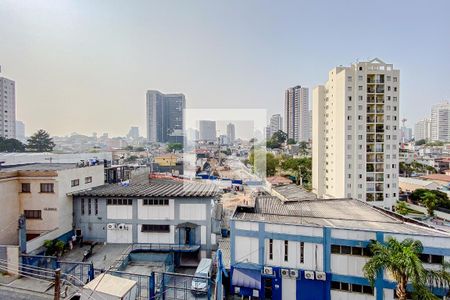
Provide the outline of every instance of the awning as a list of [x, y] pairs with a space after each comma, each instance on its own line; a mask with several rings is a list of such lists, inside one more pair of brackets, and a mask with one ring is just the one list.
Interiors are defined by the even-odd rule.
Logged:
[[258, 291], [261, 287], [261, 274], [259, 270], [239, 269], [233, 269], [232, 284], [232, 285], [236, 286], [249, 288], [254, 289], [258, 289]]

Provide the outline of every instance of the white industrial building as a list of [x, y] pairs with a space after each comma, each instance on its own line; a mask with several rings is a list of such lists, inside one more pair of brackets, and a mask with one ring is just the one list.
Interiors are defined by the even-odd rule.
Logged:
[[[259, 299], [308, 300], [312, 299], [335, 300], [395, 300], [395, 283], [386, 272], [378, 277], [373, 289], [364, 275], [362, 269], [371, 254], [367, 247], [371, 240], [382, 242], [391, 237], [401, 240], [408, 238], [419, 240], [423, 243], [424, 249], [421, 258], [426, 268], [438, 268], [444, 260], [450, 261], [450, 234], [358, 200], [352, 199], [321, 199], [293, 201], [284, 200], [271, 196], [261, 196], [256, 199], [254, 206], [238, 206], [230, 221], [231, 234], [230, 247], [231, 281], [230, 292], [237, 295], [259, 297]], [[436, 288], [432, 291], [439, 296], [445, 295], [448, 291], [444, 289]]]
[[398, 145], [400, 141], [399, 122], [399, 70], [394, 69], [392, 64], [387, 64], [377, 58], [367, 62], [358, 62], [348, 67], [339, 66], [329, 71], [329, 78], [325, 85], [317, 86], [313, 92], [313, 190], [318, 194], [319, 198], [354, 198], [387, 208], [392, 208], [398, 198], [398, 176], [399, 170], [398, 151]]
[[0, 137], [9, 138], [16, 138], [16, 113], [15, 90], [15, 81], [2, 77], [0, 77]]
[[285, 124], [284, 128], [287, 135], [288, 139], [293, 139], [298, 142], [303, 141], [309, 141], [310, 137], [309, 135], [310, 131], [309, 102], [309, 89], [304, 87], [299, 86], [295, 86], [286, 90], [285, 95], [285, 107], [284, 120]]
[[[46, 163], [24, 164], [20, 165], [4, 166], [0, 168], [0, 190], [2, 194], [0, 198], [0, 204], [2, 208], [2, 216], [0, 220], [0, 244], [17, 245], [20, 241], [21, 251], [31, 252], [42, 246], [45, 240], [61, 239], [68, 240], [73, 234], [73, 203], [71, 193], [104, 184], [104, 168], [103, 163], [96, 165], [82, 167], [76, 164]], [[26, 223], [25, 228], [26, 240], [21, 240], [21, 232], [16, 228], [21, 215], [25, 215]]]
[[150, 179], [146, 174], [133, 177], [127, 185], [116, 184], [104, 185], [93, 189], [81, 191], [74, 196], [74, 220], [76, 229], [85, 240], [112, 243], [125, 243], [148, 244], [160, 250], [181, 252], [181, 260], [198, 262], [199, 257], [210, 257], [211, 252], [216, 245], [216, 235], [219, 231], [218, 224], [220, 217], [217, 213], [217, 203], [215, 198], [218, 193], [217, 185], [209, 184], [204, 184], [192, 181], [185, 181], [165, 179]]

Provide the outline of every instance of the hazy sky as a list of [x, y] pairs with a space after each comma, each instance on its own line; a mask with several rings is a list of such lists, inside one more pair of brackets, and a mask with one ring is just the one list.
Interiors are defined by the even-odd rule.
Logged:
[[44, 1], [0, 0], [0, 61], [2, 75], [16, 81], [17, 93], [17, 118], [25, 122], [28, 135], [39, 128], [48, 129], [52, 135], [62, 135], [76, 131], [87, 134], [108, 132], [113, 135], [125, 135], [130, 126], [137, 125], [145, 135], [145, 91], [149, 89], [186, 94], [188, 108], [265, 108], [271, 113], [282, 113], [285, 88], [299, 84], [309, 87], [325, 82], [329, 69], [341, 64], [347, 65], [355, 61], [378, 57], [401, 69], [401, 116], [409, 119], [409, 125], [427, 114], [431, 104], [450, 99], [450, 0], [435, 1], [360, 1], [264, 1], [260, 0], [186, 1], [94, 1]]

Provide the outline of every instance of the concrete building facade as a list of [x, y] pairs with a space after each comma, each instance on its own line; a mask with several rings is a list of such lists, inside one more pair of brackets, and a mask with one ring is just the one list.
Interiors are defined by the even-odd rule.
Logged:
[[184, 143], [184, 110], [186, 105], [185, 96], [182, 94], [164, 94], [158, 91], [150, 90], [146, 93], [147, 125], [147, 138], [149, 142], [168, 143]]
[[25, 215], [27, 240], [26, 251], [30, 252], [42, 246], [44, 241], [58, 238], [67, 234], [71, 235], [73, 228], [73, 221], [72, 214], [73, 210], [71, 193], [104, 184], [104, 169], [103, 164], [92, 166], [80, 167], [75, 164], [47, 163], [38, 163], [1, 167], [0, 172], [0, 190], [2, 191], [1, 204], [4, 213], [0, 221], [0, 244], [18, 244], [17, 226], [20, 215]]
[[415, 141], [422, 140], [427, 140], [427, 141], [431, 139], [431, 119], [427, 118], [424, 118], [416, 123], [414, 129], [414, 137]]
[[230, 144], [233, 144], [236, 138], [235, 128], [235, 124], [231, 123], [230, 123], [228, 124], [227, 125], [227, 137]]
[[304, 87], [299, 86], [295, 86], [286, 90], [285, 95], [285, 109], [284, 118], [285, 124], [284, 128], [286, 132], [289, 139], [293, 139], [298, 142], [303, 141], [308, 141], [310, 138], [309, 134], [310, 130], [309, 105], [309, 89]]
[[9, 138], [16, 138], [16, 110], [15, 87], [15, 81], [2, 77], [0, 77], [0, 137]]
[[276, 132], [281, 130], [282, 132], [283, 128], [283, 119], [281, 115], [279, 114], [275, 114], [271, 116], [270, 121], [269, 127], [270, 129], [270, 136], [271, 136]]
[[394, 69], [392, 64], [387, 64], [377, 58], [367, 62], [358, 62], [348, 67], [336, 67], [329, 72], [329, 78], [325, 85], [316, 87], [313, 92], [313, 189], [319, 197], [332, 198], [353, 198], [368, 202], [391, 209], [398, 199], [398, 180], [399, 166], [398, 157], [400, 137], [399, 126], [399, 70]]
[[216, 121], [206, 120], [199, 120], [199, 139], [203, 141], [214, 142], [217, 140], [216, 123]]
[[446, 102], [432, 106], [431, 115], [431, 141], [437, 141], [450, 142], [450, 103]]
[[[395, 283], [388, 273], [382, 272], [377, 278], [373, 288], [364, 275], [363, 268], [371, 255], [368, 246], [372, 241], [385, 242], [391, 237], [401, 241], [408, 238], [421, 241], [424, 247], [421, 259], [425, 268], [436, 270], [446, 261], [450, 261], [450, 236], [447, 232], [439, 230], [354, 199], [327, 199], [305, 200], [294, 202], [284, 202], [274, 197], [262, 196], [257, 198], [254, 207], [237, 207], [230, 221], [231, 234], [230, 241], [231, 286], [229, 291], [233, 294], [246, 297], [251, 296], [261, 299], [286, 300], [308, 300], [312, 299], [335, 300], [388, 300], [399, 299], [395, 295]], [[441, 297], [445, 296], [449, 289], [435, 287], [432, 292]]]

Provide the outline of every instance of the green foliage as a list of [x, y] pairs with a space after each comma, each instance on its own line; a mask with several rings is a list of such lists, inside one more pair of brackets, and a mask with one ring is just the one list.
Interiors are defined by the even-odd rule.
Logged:
[[0, 137], [0, 152], [25, 152], [25, 145], [19, 141], [15, 139], [11, 138], [10, 139], [6, 139], [2, 137]]
[[450, 283], [450, 274], [447, 272], [448, 264], [444, 263], [440, 271], [430, 271], [425, 269], [420, 258], [423, 248], [421, 242], [411, 239], [406, 239], [400, 242], [394, 238], [390, 237], [385, 244], [375, 241], [372, 242], [369, 247], [373, 255], [365, 265], [363, 269], [365, 276], [374, 287], [377, 274], [385, 270], [391, 275], [396, 282], [396, 293], [400, 300], [407, 300], [406, 287], [409, 281], [412, 284], [414, 296], [418, 299], [437, 299], [431, 292], [429, 288], [432, 282], [447, 285]]
[[409, 210], [406, 203], [403, 201], [399, 201], [396, 206], [395, 209], [395, 211], [399, 214], [404, 215], [408, 214]]
[[425, 145], [429, 146], [443, 146], [444, 144], [444, 142], [440, 141], [432, 141], [434, 142], [430, 142]]
[[[282, 144], [286, 141], [287, 137], [287, 134], [280, 130], [276, 132], [272, 135], [272, 136], [266, 143], [266, 147], [269, 148], [273, 149], [274, 148], [280, 148]], [[295, 145], [295, 142], [294, 143]]]
[[422, 174], [429, 173], [437, 173], [436, 169], [430, 166], [419, 163], [420, 162], [413, 161], [412, 163], [408, 164], [404, 162], [400, 162], [399, 166], [400, 168], [400, 174], [402, 174], [406, 177], [410, 177], [412, 173], [424, 173]]
[[33, 152], [51, 152], [55, 146], [55, 145], [52, 138], [50, 137], [49, 133], [42, 129], [40, 129], [28, 139], [27, 149], [28, 149]]
[[145, 148], [140, 146], [141, 147], [136, 147], [135, 146], [134, 151], [140, 152], [145, 151]]
[[[440, 191], [436, 190], [421, 189], [417, 189], [410, 194], [410, 199], [414, 201], [422, 204], [432, 211], [437, 208], [441, 208], [450, 209], [450, 200], [445, 192]], [[434, 197], [430, 195], [431, 193]]]
[[138, 156], [134, 155], [130, 155], [129, 157], [125, 159], [125, 161], [130, 162], [135, 162], [138, 158]]
[[289, 172], [291, 175], [296, 177], [296, 182], [307, 188], [310, 188], [312, 184], [312, 157], [302, 157], [300, 158], [286, 158], [282, 160], [281, 165], [282, 170]]
[[[257, 150], [250, 153], [248, 161], [251, 166], [252, 164], [253, 171], [258, 174], [266, 174], [266, 176], [272, 176], [276, 174], [276, 170], [280, 160], [271, 153], [265, 153], [266, 152], [261, 150]], [[264, 152], [266, 157], [264, 159]]]
[[299, 154], [303, 156], [306, 156], [308, 153], [308, 149], [309, 147], [307, 142], [303, 141], [302, 140], [299, 144]]
[[422, 139], [415, 142], [416, 147], [417, 146], [423, 145], [426, 144], [427, 141], [424, 139]]
[[290, 138], [287, 140], [287, 144], [290, 145], [296, 144], [296, 141], [294, 139]]
[[224, 150], [221, 150], [221, 154], [222, 153], [229, 156], [230, 154], [231, 156], [232, 152], [230, 148], [228, 148]]
[[167, 145], [167, 151], [170, 152], [179, 151], [183, 150], [183, 145], [180, 143], [171, 143]]

